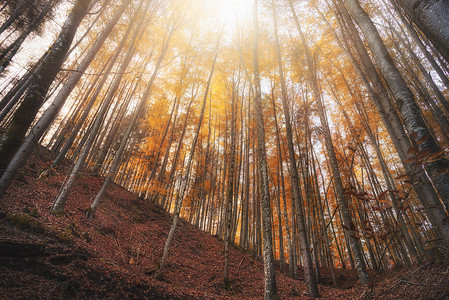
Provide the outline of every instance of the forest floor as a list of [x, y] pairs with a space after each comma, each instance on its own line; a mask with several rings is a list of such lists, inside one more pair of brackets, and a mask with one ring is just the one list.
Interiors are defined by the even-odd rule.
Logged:
[[[94, 219], [90, 220], [83, 215], [101, 185], [103, 179], [87, 174], [82, 175], [68, 201], [64, 216], [47, 215], [52, 203], [70, 167], [67, 162], [56, 171], [46, 176], [38, 176], [50, 165], [49, 152], [41, 148], [33, 154], [28, 164], [0, 202], [0, 299], [64, 299], [103, 298], [112, 299], [135, 298], [158, 299], [262, 299], [264, 286], [263, 263], [250, 254], [231, 247], [230, 254], [230, 287], [226, 289], [223, 283], [223, 245], [222, 241], [201, 231], [184, 221], [180, 222], [176, 231], [167, 266], [159, 281], [150, 275], [157, 267], [172, 219], [168, 213], [115, 184], [111, 185]], [[324, 299], [449, 299], [449, 264], [424, 261], [419, 265], [409, 268], [386, 270], [379, 274], [370, 273], [375, 282], [369, 289], [358, 285], [356, 273], [350, 270], [337, 270], [339, 288], [332, 287], [329, 272], [322, 269], [323, 283], [319, 285], [319, 291]], [[281, 299], [307, 299], [303, 279], [295, 280], [278, 271], [277, 286]]]

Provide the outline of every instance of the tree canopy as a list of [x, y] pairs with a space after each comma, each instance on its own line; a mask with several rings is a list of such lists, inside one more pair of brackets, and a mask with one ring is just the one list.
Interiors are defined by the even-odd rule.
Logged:
[[[38, 143], [50, 149], [55, 159], [44, 173], [50, 173], [65, 157], [74, 163], [52, 209], [54, 214], [62, 214], [77, 179], [84, 171], [104, 176], [103, 188], [93, 194], [94, 201], [85, 214], [93, 219], [104, 194], [112, 180], [175, 215], [156, 276], [163, 272], [178, 216], [225, 241], [224, 279], [229, 283], [227, 268], [228, 243], [234, 244], [265, 259], [265, 299], [277, 299], [274, 264], [278, 260], [282, 270], [297, 279], [299, 265], [303, 266], [309, 295], [317, 298], [320, 267], [357, 269], [362, 284], [369, 283], [367, 269], [383, 269], [412, 264], [428, 253], [445, 252], [449, 244], [449, 76], [447, 15], [449, 3], [435, 0], [432, 6], [417, 6], [410, 0], [209, 1], [205, 0], [162, 1], [158, 0], [5, 1], [0, 7], [0, 123], [2, 136], [0, 143], [0, 195], [3, 195]], [[27, 61], [22, 53], [34, 51], [33, 60]], [[34, 42], [37, 34], [44, 37], [37, 46]]]

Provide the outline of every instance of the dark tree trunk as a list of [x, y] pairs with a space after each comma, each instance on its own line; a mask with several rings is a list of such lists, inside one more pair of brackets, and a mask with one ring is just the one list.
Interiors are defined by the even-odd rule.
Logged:
[[404, 10], [409, 17], [430, 40], [435, 47], [442, 55], [449, 64], [449, 1], [445, 0], [395, 0]]
[[77, 0], [62, 29], [57, 39], [40, 60], [39, 66], [36, 69], [33, 80], [23, 101], [15, 113], [12, 121], [0, 144], [0, 174], [2, 174], [13, 156], [22, 143], [28, 129], [44, 101], [50, 86], [56, 77], [64, 61], [75, 34], [79, 25], [89, 9], [90, 0]]

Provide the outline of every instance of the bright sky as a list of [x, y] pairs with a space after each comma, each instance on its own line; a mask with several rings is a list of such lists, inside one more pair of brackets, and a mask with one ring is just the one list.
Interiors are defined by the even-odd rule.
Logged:
[[[237, 30], [237, 22], [240, 26], [251, 21], [254, 0], [202, 0], [196, 1], [192, 1], [193, 6], [197, 5], [194, 9], [210, 19], [211, 26], [217, 26], [217, 28], [210, 28], [218, 31], [220, 25], [223, 25], [225, 34], [233, 35]], [[26, 40], [27, 47], [22, 47], [9, 68], [10, 74], [25, 73], [28, 63], [34, 63], [36, 59], [42, 55], [54, 39], [59, 31], [64, 20], [71, 6], [70, 4], [66, 4], [55, 11], [55, 15], [46, 25], [43, 36], [34, 36]]]
[[214, 23], [219, 24], [223, 24], [225, 32], [235, 32], [237, 29], [237, 21], [240, 25], [246, 22], [251, 18], [252, 14], [253, 4], [253, 0], [203, 0], [207, 3], [205, 7], [202, 8], [203, 11], [208, 14], [214, 19]]
[[30, 65], [35, 63], [39, 57], [41, 57], [52, 43], [57, 36], [68, 13], [68, 9], [72, 6], [68, 3], [62, 3], [60, 9], [55, 10], [54, 14], [45, 25], [42, 35], [40, 36], [32, 34], [26, 40], [17, 54], [12, 61], [8, 69], [9, 74], [13, 76], [17, 73], [24, 74], [28, 69]]

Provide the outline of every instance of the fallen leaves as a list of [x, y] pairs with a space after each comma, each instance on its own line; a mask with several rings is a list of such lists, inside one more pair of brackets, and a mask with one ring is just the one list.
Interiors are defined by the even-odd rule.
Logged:
[[[63, 167], [59, 170], [39, 179], [36, 172], [24, 172], [25, 182], [15, 183], [2, 200], [4, 210], [0, 222], [0, 239], [6, 238], [30, 244], [42, 243], [46, 245], [44, 254], [36, 258], [17, 259], [0, 256], [0, 298], [7, 299], [12, 297], [27, 298], [32, 296], [38, 298], [146, 298], [169, 299], [261, 299], [264, 287], [263, 263], [252, 255], [230, 247], [230, 289], [226, 289], [223, 283], [223, 248], [222, 241], [203, 232], [187, 222], [182, 221], [183, 225], [178, 227], [167, 265], [159, 281], [152, 278], [149, 274], [158, 267], [163, 247], [171, 222], [171, 215], [113, 183], [92, 221], [85, 217], [83, 208], [87, 207], [102, 183], [98, 177], [88, 175], [82, 176], [76, 190], [69, 199], [64, 216], [47, 215], [64, 177]], [[434, 265], [422, 269], [405, 280], [397, 282], [404, 270], [393, 270], [389, 278], [386, 273], [382, 275], [371, 296], [384, 299], [435, 298], [449, 293], [449, 288], [442, 283], [449, 281], [449, 272], [444, 273], [445, 267]], [[352, 270], [336, 270], [341, 289], [331, 288], [330, 271], [322, 268], [321, 273], [324, 284], [320, 284], [320, 294], [326, 299], [358, 299], [365, 289], [357, 285], [357, 274]], [[285, 274], [277, 272], [277, 285], [281, 299], [306, 299], [304, 281], [288, 278]], [[48, 229], [44, 232], [33, 232], [26, 228], [20, 229], [4, 217], [9, 214], [24, 215]], [[31, 161], [35, 169], [44, 169], [47, 163], [40, 154], [32, 156]], [[48, 154], [45, 149], [39, 148], [40, 153]], [[355, 225], [351, 224], [350, 229], [354, 230]]]

